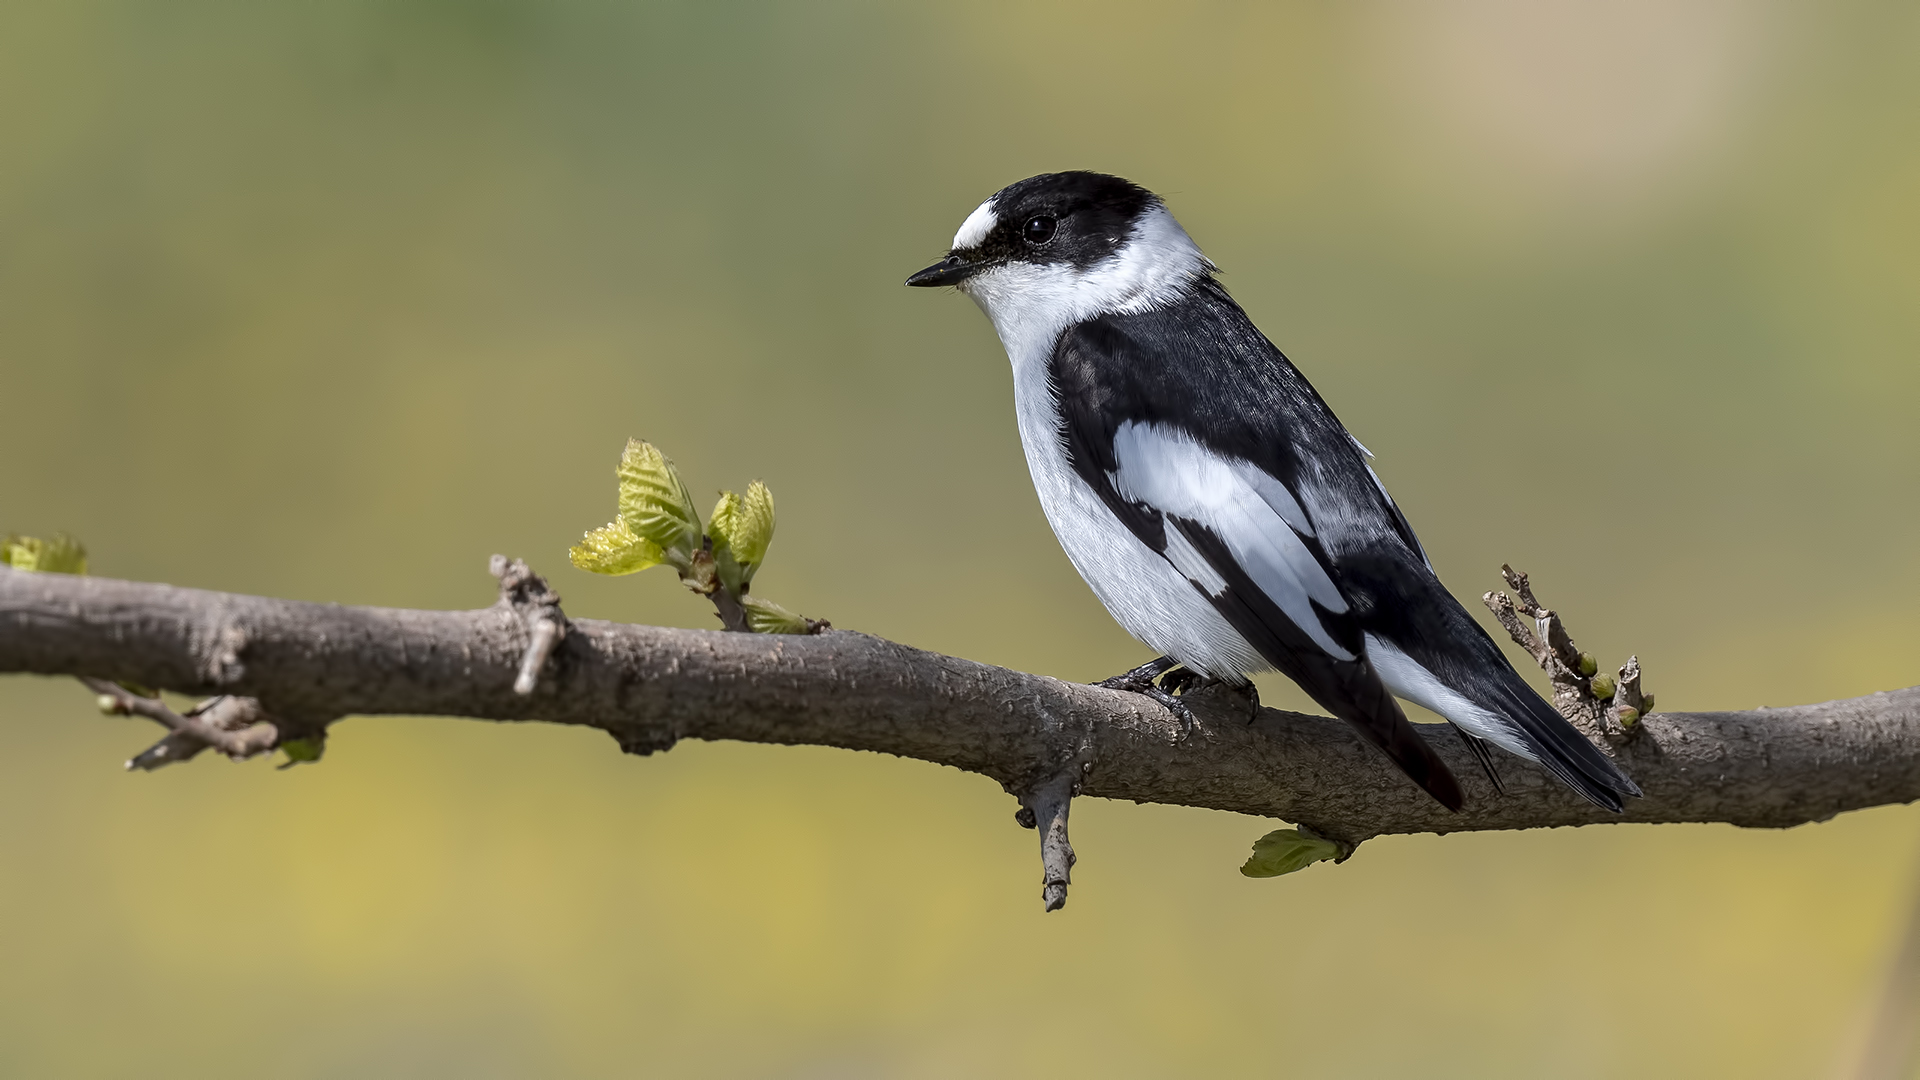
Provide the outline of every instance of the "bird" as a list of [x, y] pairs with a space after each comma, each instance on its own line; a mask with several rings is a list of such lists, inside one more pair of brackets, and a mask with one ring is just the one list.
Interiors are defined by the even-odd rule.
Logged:
[[1252, 692], [1250, 676], [1275, 669], [1359, 732], [1440, 804], [1459, 812], [1465, 802], [1459, 780], [1406, 716], [1397, 698], [1420, 704], [1454, 725], [1499, 787], [1485, 742], [1537, 763], [1586, 799], [1616, 813], [1640, 790], [1623, 771], [1527, 684], [1488, 635], [1441, 583], [1414, 531], [1370, 464], [1370, 456], [1298, 369], [1257, 327], [1217, 279], [1217, 270], [1157, 195], [1121, 177], [1086, 170], [1030, 176], [995, 193], [964, 218], [945, 257], [906, 279], [909, 287], [953, 287], [971, 298], [989, 318], [1011, 362], [1018, 432], [1043, 511], [1072, 565], [1118, 623], [1160, 658], [1099, 684], [1146, 694], [1192, 721], [1174, 694], [1208, 682]]

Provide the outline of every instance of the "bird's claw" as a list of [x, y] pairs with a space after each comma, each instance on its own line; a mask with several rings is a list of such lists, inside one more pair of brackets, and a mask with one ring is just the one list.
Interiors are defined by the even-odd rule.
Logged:
[[1179, 723], [1183, 740], [1191, 736], [1198, 727], [1197, 720], [1188, 705], [1177, 696], [1156, 685], [1151, 685], [1145, 690], [1140, 692], [1159, 703], [1171, 713]]
[[1181, 668], [1171, 658], [1162, 657], [1122, 674], [1092, 684], [1100, 687], [1143, 695], [1156, 702], [1173, 715], [1180, 725], [1182, 740], [1191, 735], [1198, 727], [1197, 720], [1189, 707], [1175, 692], [1203, 678], [1189, 669]]

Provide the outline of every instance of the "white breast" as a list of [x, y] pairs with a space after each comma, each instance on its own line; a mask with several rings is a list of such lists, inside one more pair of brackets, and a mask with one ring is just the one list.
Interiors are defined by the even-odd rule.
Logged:
[[1014, 357], [1016, 407], [1021, 438], [1035, 487], [1049, 522], [1068, 557], [1093, 592], [1124, 629], [1150, 647], [1204, 674], [1236, 682], [1239, 675], [1267, 670], [1272, 666], [1223, 618], [1193, 581], [1136, 537], [1074, 471], [1069, 463], [1053, 392], [1047, 380], [1047, 355]]

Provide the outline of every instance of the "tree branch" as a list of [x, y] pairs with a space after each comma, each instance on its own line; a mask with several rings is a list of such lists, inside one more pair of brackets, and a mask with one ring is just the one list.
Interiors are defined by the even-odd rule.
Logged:
[[[1780, 828], [1920, 796], [1920, 687], [1793, 709], [1647, 715], [1601, 739], [1647, 793], [1616, 816], [1590, 805], [1531, 764], [1496, 751], [1507, 794], [1498, 794], [1445, 724], [1422, 728], [1467, 789], [1467, 809], [1454, 815], [1433, 802], [1339, 720], [1263, 708], [1250, 724], [1240, 698], [1201, 690], [1190, 699], [1199, 727], [1188, 734], [1166, 710], [1136, 695], [998, 668], [837, 629], [812, 636], [762, 635], [566, 620], [545, 582], [501, 560], [502, 601], [484, 610], [448, 612], [325, 605], [89, 577], [0, 569], [0, 671], [63, 675], [253, 701], [226, 721], [237, 733], [195, 717], [124, 706], [168, 725], [176, 759], [209, 745], [239, 757], [321, 735], [343, 715], [443, 715], [502, 721], [537, 720], [602, 728], [633, 754], [666, 750], [682, 738], [818, 745], [891, 753], [990, 776], [1021, 800], [1020, 822], [1039, 827], [1049, 909], [1063, 902], [1073, 855], [1066, 836], [1067, 804], [1075, 794], [1212, 808], [1285, 819], [1349, 847], [1375, 835], [1632, 822], [1719, 822]], [[1564, 669], [1563, 632], [1544, 625], [1529, 650]], [[541, 619], [555, 626], [538, 659]], [[105, 697], [124, 687], [88, 682]]]

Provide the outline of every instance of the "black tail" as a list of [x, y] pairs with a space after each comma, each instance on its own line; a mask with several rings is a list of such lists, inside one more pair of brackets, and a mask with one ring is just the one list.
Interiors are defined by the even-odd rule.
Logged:
[[1464, 795], [1456, 777], [1430, 744], [1408, 719], [1367, 661], [1330, 664], [1340, 683], [1338, 695], [1327, 693], [1325, 685], [1303, 685], [1320, 703], [1348, 722], [1384, 752], [1412, 780], [1450, 811], [1458, 812], [1464, 804]]
[[[1642, 793], [1605, 752], [1591, 742], [1523, 679], [1492, 639], [1424, 566], [1390, 560], [1358, 566], [1344, 587], [1377, 597], [1368, 634], [1401, 655], [1379, 659], [1394, 670], [1397, 690], [1447, 716], [1459, 726], [1518, 748], [1591, 802], [1617, 813], [1623, 809], [1623, 798]], [[1480, 716], [1452, 716], [1459, 704], [1472, 704]], [[1487, 723], [1506, 730], [1502, 734], [1483, 731]]]
[[1503, 662], [1498, 686], [1476, 685], [1474, 696], [1495, 698], [1479, 703], [1511, 721], [1544, 767], [1592, 802], [1617, 813], [1623, 809], [1623, 797], [1640, 797], [1643, 792], [1618, 766]]

